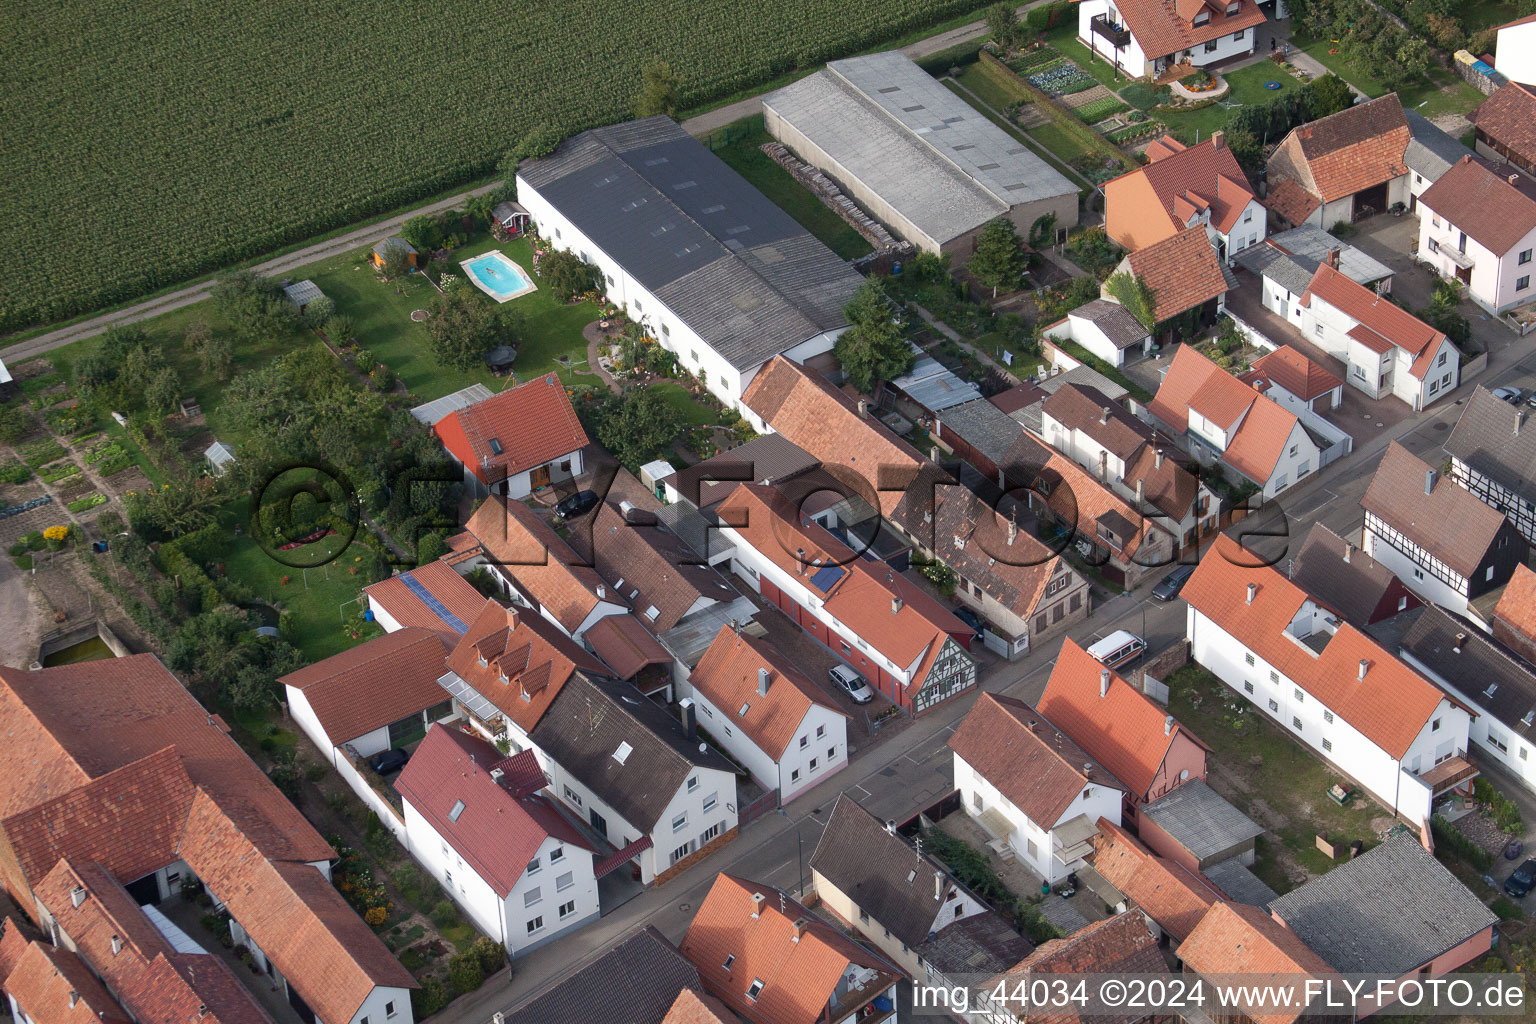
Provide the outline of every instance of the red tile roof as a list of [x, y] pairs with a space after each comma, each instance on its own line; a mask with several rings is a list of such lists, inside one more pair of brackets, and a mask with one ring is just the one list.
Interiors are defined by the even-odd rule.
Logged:
[[1177, 863], [1154, 854], [1122, 828], [1101, 817], [1097, 823], [1100, 833], [1094, 838], [1095, 851], [1094, 868], [1177, 940], [1182, 941], [1191, 933], [1210, 906], [1221, 898], [1219, 892], [1202, 876]]
[[[1159, 536], [1172, 538], [1168, 530], [1152, 519], [1143, 517], [1132, 504], [1071, 459], [1053, 449], [1043, 470], [1044, 479], [1051, 485], [1046, 500], [1053, 512], [1075, 528], [1080, 536], [1112, 550], [1117, 561], [1132, 565], [1142, 544]], [[1098, 530], [1103, 524], [1119, 539], [1113, 542]]]
[[1149, 143], [1144, 151], [1144, 155], [1149, 162], [1154, 162], [1182, 151], [1186, 148], [1178, 139], [1171, 135], [1165, 135]]
[[461, 641], [449, 654], [445, 665], [515, 722], [525, 732], [531, 732], [567, 680], [577, 669], [606, 676], [606, 667], [537, 613], [506, 608], [489, 598]]
[[120, 1005], [74, 953], [33, 941], [21, 955], [6, 981], [6, 990], [30, 1020], [38, 1024], [93, 1024], [111, 1022], [127, 1024], [129, 1018]]
[[586, 631], [585, 640], [618, 678], [631, 679], [648, 665], [671, 664], [673, 658], [636, 615], [607, 615]]
[[717, 999], [706, 994], [701, 994], [685, 988], [680, 991], [675, 1001], [659, 1024], [736, 1024], [740, 1019]]
[[[1116, 5], [1123, 21], [1148, 59], [1168, 56], [1204, 43], [1265, 23], [1266, 15], [1250, 0], [1241, 0], [1238, 12], [1228, 16], [1224, 5], [1206, 4], [1181, 0], [1177, 3], [1166, 0], [1122, 0]], [[1210, 13], [1209, 21], [1198, 26], [1193, 23], [1193, 18], [1203, 8]]]
[[[778, 889], [721, 872], [703, 901], [679, 947], [698, 970], [706, 990], [753, 1024], [813, 1024], [823, 1018], [843, 976], [851, 966], [870, 968], [885, 976], [865, 987], [871, 999], [904, 973], [884, 958], [834, 929]], [[763, 982], [754, 1000], [745, 994], [756, 981]], [[797, 921], [801, 923], [800, 939], [795, 941]]]
[[1322, 200], [1310, 192], [1302, 185], [1293, 179], [1283, 178], [1272, 185], [1263, 203], [1282, 220], [1292, 225], [1301, 225], [1322, 204]]
[[1536, 228], [1536, 197], [1519, 185], [1525, 178], [1511, 166], [1505, 165], [1499, 174], [1469, 155], [1451, 167], [1419, 197], [1419, 203], [1444, 218], [1498, 256], [1504, 256]]
[[1487, 99], [1467, 116], [1480, 132], [1504, 147], [1514, 158], [1527, 164], [1536, 164], [1536, 93], [1521, 84], [1511, 82], [1501, 86]]
[[1089, 784], [1119, 791], [1123, 788], [1111, 775], [1038, 711], [1021, 700], [984, 692], [950, 737], [947, 745], [1032, 821], [1049, 831]]
[[[280, 683], [301, 693], [333, 746], [340, 746], [443, 702], [446, 696], [436, 680], [444, 674], [446, 649], [440, 632], [410, 625], [278, 678]], [[483, 597], [476, 602], [476, 610], [484, 604]]]
[[[937, 557], [1016, 616], [1026, 619], [1033, 614], [1051, 580], [1062, 572], [1072, 572], [1069, 566], [1049, 547], [997, 511], [967, 486], [934, 486], [933, 535]], [[1016, 531], [1010, 541], [1010, 527]]]
[[432, 428], [449, 452], [484, 483], [490, 484], [566, 456], [585, 447], [589, 442], [563, 385], [553, 373], [529, 381], [442, 418]]
[[845, 570], [826, 592], [823, 609], [862, 638], [894, 664], [904, 666], [918, 664], [907, 687], [912, 694], [918, 691], [948, 637], [970, 636], [972, 631], [917, 585], [883, 564], [862, 559], [819, 524], [802, 519], [794, 505], [774, 488], [742, 483], [717, 508], [717, 514], [746, 542], [785, 571], [806, 578], [814, 571], [813, 561]]
[[[1252, 364], [1252, 372], [1257, 378], [1269, 381], [1303, 401], [1311, 401], [1341, 386], [1344, 382], [1323, 366], [1287, 344], [1261, 357]], [[1239, 381], [1249, 383], [1247, 374]]]
[[618, 594], [611, 592], [597, 571], [583, 561], [559, 535], [523, 502], [493, 495], [478, 508], [465, 527], [480, 541], [490, 562], [517, 582], [522, 590], [560, 623], [569, 634], [576, 631], [601, 601], [621, 605], [625, 603]]
[[743, 394], [743, 402], [787, 439], [829, 467], [849, 469], [864, 483], [862, 497], [887, 515], [901, 501], [903, 486], [926, 461], [873, 415], [859, 416], [858, 405], [818, 374], [778, 355], [759, 371]]
[[[1253, 564], [1261, 560], [1221, 534], [1180, 592], [1189, 605], [1293, 682], [1394, 758], [1401, 758], [1446, 698], [1444, 693], [1350, 624], [1341, 623], [1320, 654], [1293, 639], [1286, 630], [1309, 597], [1273, 567]], [[1249, 583], [1257, 585], [1253, 602], [1246, 600]], [[1360, 661], [1366, 661], [1366, 680], [1359, 679]]]
[[[1297, 936], [1258, 907], [1219, 901], [1212, 905], [1177, 952], [1186, 969], [1202, 975], [1225, 977], [1241, 975], [1245, 985], [1261, 986], [1267, 981], [1297, 982], [1298, 976], [1319, 977], [1338, 973]], [[1251, 1008], [1246, 1015], [1259, 1024], [1290, 1024], [1305, 1013], [1305, 1009], [1264, 1012]]]
[[[690, 684], [774, 761], [780, 760], [806, 715], [816, 706], [848, 718], [826, 695], [767, 641], [744, 635], [728, 626], [723, 625], [689, 677]], [[760, 671], [768, 672], [768, 694], [758, 693]], [[746, 708], [746, 714], [737, 714], [739, 708]]]
[[1224, 233], [1230, 231], [1249, 202], [1255, 199], [1245, 176], [1230, 150], [1214, 136], [1202, 143], [1154, 158], [1148, 164], [1105, 183], [1107, 215], [1106, 230], [1119, 242], [1126, 232], [1122, 225], [1128, 221], [1136, 226], [1135, 237], [1145, 243], [1170, 237], [1185, 229], [1196, 212], [1210, 208], [1212, 225]]
[[1295, 128], [1281, 146], [1296, 140], [1309, 179], [1300, 184], [1325, 202], [1336, 201], [1409, 172], [1403, 158], [1411, 135], [1400, 101], [1395, 93], [1389, 93]]
[[[1145, 920], [1140, 914], [1129, 913], [1112, 916], [1085, 926], [1063, 938], [1051, 940], [1039, 946], [1013, 969], [984, 984], [989, 992], [999, 983], [1005, 984], [1005, 991], [1012, 993], [1028, 976], [1064, 974], [1073, 976], [1093, 974], [1119, 976], [1165, 973], [1167, 965]], [[1073, 1009], [1066, 1008], [1053, 1012], [1032, 1011], [1028, 1015], [1029, 1024], [1121, 1024], [1128, 1020], [1157, 1019], [1117, 1013], [1080, 1013]], [[1009, 1011], [1020, 1005], [1015, 1001]]]
[[[1309, 305], [1314, 298], [1319, 298], [1369, 330], [1414, 357], [1413, 375], [1421, 379], [1428, 366], [1428, 358], [1435, 354], [1445, 340], [1445, 335], [1384, 297], [1367, 288], [1325, 263], [1320, 263], [1300, 301], [1302, 305]], [[1360, 338], [1352, 330], [1349, 336]], [[1424, 356], [1422, 368], [1419, 361]]]
[[415, 988], [417, 983], [320, 871], [308, 863], [270, 860], [234, 822], [201, 793], [195, 799], [180, 849], [184, 859], [213, 895], [217, 897], [323, 1021], [350, 1021], [375, 987]]
[[[576, 828], [545, 798], [535, 793], [547, 783], [531, 749], [507, 758], [485, 741], [457, 729], [434, 724], [394, 783], [402, 796], [502, 899], [508, 896], [548, 837], [581, 850], [592, 850]], [[451, 813], [460, 802], [464, 806], [455, 819]]]
[[[1087, 653], [1069, 637], [1063, 643], [1037, 708], [1092, 758], [1100, 762], [1137, 796], [1146, 797], [1172, 746], [1181, 736], [1208, 750], [1204, 743], [1170, 717], [1165, 710]], [[1101, 697], [1101, 678], [1104, 672], [1110, 673], [1107, 693]]]
[[1431, 492], [1426, 494], [1426, 482], [1436, 469], [1393, 440], [1383, 456], [1360, 505], [1464, 578], [1476, 573], [1507, 522], [1505, 515], [1488, 505], [1447, 477], [1435, 476]]
[[1500, 620], [1516, 633], [1532, 641], [1536, 641], [1536, 572], [1523, 564], [1516, 566], [1514, 574], [1500, 596], [1494, 610], [1495, 619]]
[[1131, 254], [1127, 258], [1132, 270], [1153, 293], [1155, 320], [1162, 322], [1224, 294], [1229, 289], [1220, 262], [1203, 226], [1197, 225]]
[[466, 623], [478, 612], [485, 598], [446, 561], [434, 561], [364, 588], [371, 606], [384, 609], [402, 627], [416, 626], [436, 631], [451, 645], [461, 635], [453, 625], [435, 612], [407, 583], [408, 579], [438, 601], [449, 614]]
[[[1189, 411], [1193, 410], [1229, 431], [1227, 448], [1221, 460], [1256, 483], [1267, 483], [1298, 422], [1296, 417], [1256, 390], [1239, 381], [1189, 345], [1179, 346], [1159, 389], [1148, 407], [1154, 416], [1178, 430], [1188, 429]], [[1231, 433], [1231, 425], [1241, 419], [1236, 431]]]
[[7, 735], [13, 765], [31, 753], [37, 770], [11, 772], [0, 781], [0, 808], [7, 816], [173, 745], [189, 778], [212, 795], [260, 843], [266, 855], [299, 861], [320, 861], [334, 858], [334, 852], [296, 808], [275, 787], [228, 734], [222, 719], [205, 711], [181, 683], [151, 653], [122, 658], [52, 667], [32, 672], [0, 667], [0, 727]]

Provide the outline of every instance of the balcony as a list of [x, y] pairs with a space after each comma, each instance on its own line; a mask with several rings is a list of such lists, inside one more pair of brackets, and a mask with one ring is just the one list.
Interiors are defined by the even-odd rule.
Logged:
[[1091, 18], [1091, 31], [1107, 40], [1117, 49], [1123, 49], [1129, 45], [1132, 37], [1129, 31], [1122, 26], [1113, 23], [1104, 15], [1097, 15]]
[[[897, 979], [885, 973], [871, 970], [861, 986], [848, 985], [844, 982], [839, 984], [840, 992], [836, 992], [829, 1002], [826, 1020], [833, 1024], [877, 1024], [895, 1015], [895, 1005], [892, 987]], [[889, 1009], [883, 1009], [876, 1004], [882, 1000], [890, 1003]]]

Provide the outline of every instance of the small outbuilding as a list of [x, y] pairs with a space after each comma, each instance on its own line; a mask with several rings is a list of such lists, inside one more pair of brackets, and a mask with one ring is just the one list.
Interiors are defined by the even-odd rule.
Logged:
[[298, 308], [302, 313], [311, 302], [325, 298], [323, 291], [310, 279], [287, 284], [283, 289], [284, 294], [288, 301]]
[[380, 269], [384, 267], [391, 253], [401, 249], [406, 253], [408, 265], [413, 268], [417, 266], [418, 260], [418, 252], [410, 243], [400, 236], [392, 236], [374, 244], [371, 253], [371, 262]]
[[236, 456], [230, 447], [222, 442], [216, 440], [203, 452], [213, 475], [222, 475], [237, 462]]

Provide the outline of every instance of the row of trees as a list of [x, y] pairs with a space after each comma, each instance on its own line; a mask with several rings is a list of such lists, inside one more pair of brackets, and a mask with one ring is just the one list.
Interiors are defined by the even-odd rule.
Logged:
[[1275, 144], [1296, 126], [1342, 111], [1351, 105], [1354, 97], [1347, 83], [1334, 74], [1328, 74], [1265, 103], [1241, 105], [1232, 111], [1224, 127], [1225, 143], [1244, 170], [1253, 173], [1263, 165], [1265, 146]]

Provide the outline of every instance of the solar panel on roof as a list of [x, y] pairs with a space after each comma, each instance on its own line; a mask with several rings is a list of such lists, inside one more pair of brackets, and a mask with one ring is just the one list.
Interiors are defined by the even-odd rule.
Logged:
[[426, 605], [441, 620], [461, 636], [467, 632], [467, 624], [461, 619], [453, 614], [414, 577], [413, 573], [406, 573], [400, 577], [405, 586]]
[[811, 578], [811, 584], [824, 594], [828, 592], [842, 577], [846, 573], [843, 568], [836, 566], [827, 566], [818, 570]]

